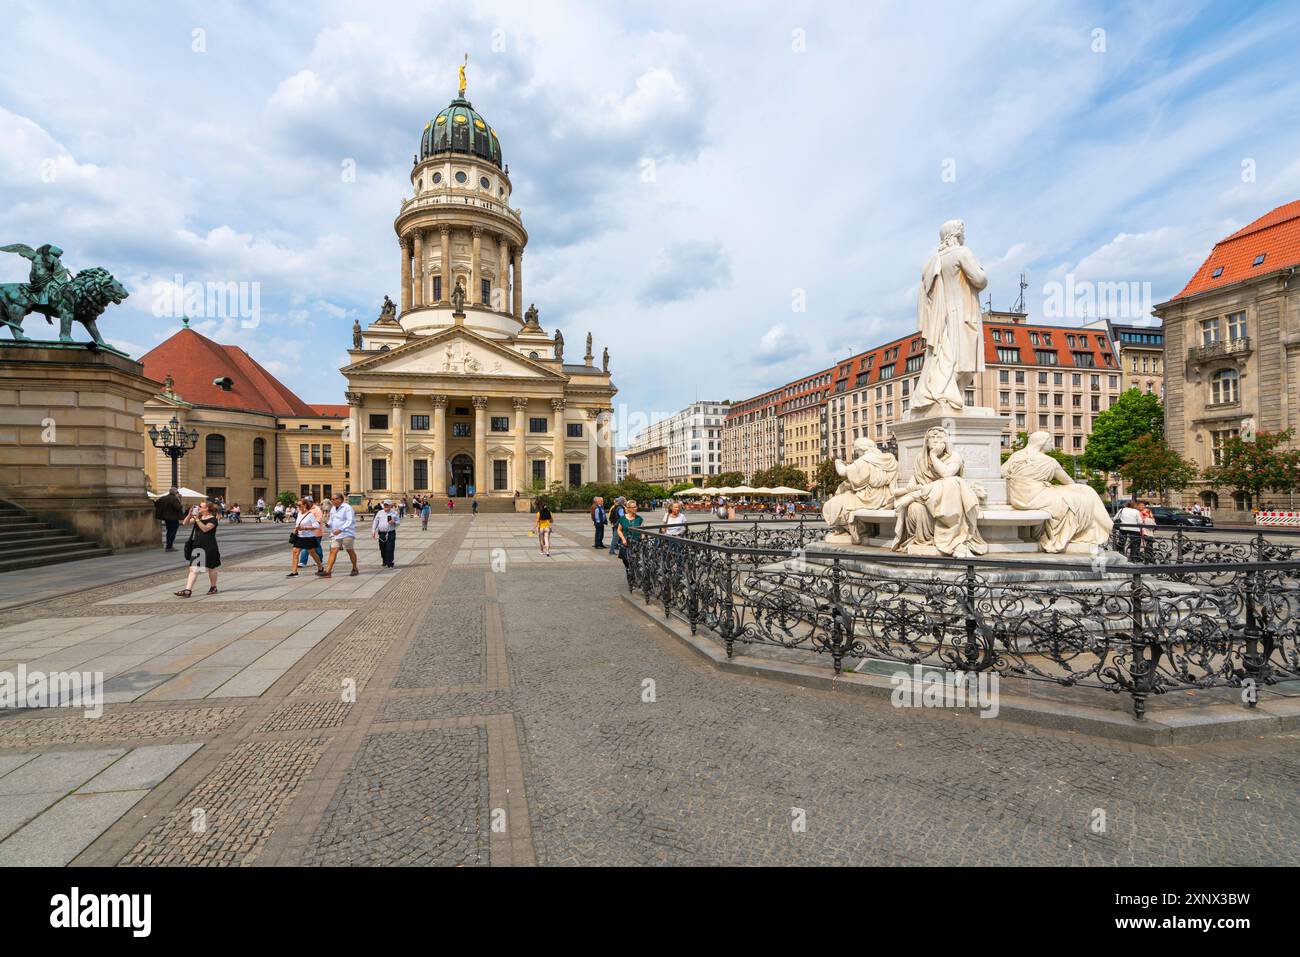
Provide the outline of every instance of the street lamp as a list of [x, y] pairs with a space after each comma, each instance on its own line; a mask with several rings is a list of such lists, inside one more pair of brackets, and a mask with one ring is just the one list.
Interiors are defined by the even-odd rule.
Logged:
[[181, 426], [174, 414], [169, 423], [160, 430], [155, 426], [149, 428], [148, 432], [152, 445], [170, 458], [172, 465], [171, 488], [179, 487], [178, 474], [178, 460], [197, 445], [198, 431], [193, 429], [187, 433]]
[[895, 436], [891, 432], [885, 442], [881, 444], [881, 450], [896, 457], [898, 453], [898, 444]]

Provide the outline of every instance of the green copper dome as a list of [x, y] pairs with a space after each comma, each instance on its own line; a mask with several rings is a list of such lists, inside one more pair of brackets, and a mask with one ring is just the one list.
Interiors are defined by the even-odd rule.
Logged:
[[459, 96], [427, 123], [422, 135], [419, 158], [423, 160], [442, 153], [457, 153], [473, 155], [489, 161], [500, 169], [503, 165], [499, 139], [488, 123], [463, 96]]

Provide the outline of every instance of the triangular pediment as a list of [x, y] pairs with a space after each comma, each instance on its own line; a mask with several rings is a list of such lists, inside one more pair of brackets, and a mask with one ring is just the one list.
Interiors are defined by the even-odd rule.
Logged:
[[567, 381], [567, 377], [500, 344], [467, 329], [456, 327], [431, 336], [422, 336], [386, 352], [369, 354], [341, 370], [346, 374], [412, 375], [445, 377], [459, 379], [519, 379]]

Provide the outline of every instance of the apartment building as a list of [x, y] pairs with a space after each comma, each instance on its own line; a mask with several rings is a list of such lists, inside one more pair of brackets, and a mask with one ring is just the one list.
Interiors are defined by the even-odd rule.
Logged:
[[686, 482], [699, 486], [710, 476], [718, 475], [722, 469], [723, 420], [728, 410], [727, 404], [719, 401], [697, 401], [671, 416], [647, 426], [627, 448], [629, 473], [646, 482], [670, 485]]
[[781, 463], [784, 447], [784, 428], [779, 414], [782, 389], [776, 389], [742, 401], [732, 403], [725, 418], [722, 431], [721, 472], [740, 472], [747, 484], [755, 473]]

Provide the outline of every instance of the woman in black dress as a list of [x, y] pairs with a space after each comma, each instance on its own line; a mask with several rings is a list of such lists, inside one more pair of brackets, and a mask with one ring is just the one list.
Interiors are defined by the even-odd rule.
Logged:
[[206, 567], [210, 583], [209, 595], [217, 593], [218, 569], [221, 562], [216, 536], [218, 521], [214, 505], [206, 499], [186, 516], [183, 523], [193, 525], [185, 550], [186, 559], [190, 564], [186, 587], [175, 593], [177, 597], [187, 598], [191, 596], [193, 586], [201, 569]]

